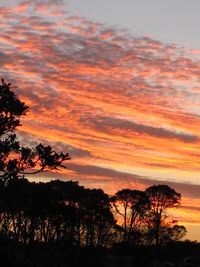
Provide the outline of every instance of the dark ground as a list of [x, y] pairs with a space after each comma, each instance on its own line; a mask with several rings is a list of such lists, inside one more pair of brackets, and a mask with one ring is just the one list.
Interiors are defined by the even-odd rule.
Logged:
[[[23, 246], [17, 245], [5, 240], [1, 240], [0, 245], [0, 266], [21, 267], [67, 267], [65, 266], [74, 267], [88, 266], [99, 267], [131, 267], [166, 266], [170, 263], [174, 266], [200, 266], [200, 244], [198, 243], [186, 241], [184, 242], [179, 242], [170, 244], [164, 248], [160, 249], [140, 247], [141, 248], [133, 248], [121, 245], [111, 249], [83, 248], [72, 247], [65, 244], [54, 244], [46, 246], [45, 245]], [[188, 264], [184, 263], [184, 259], [192, 256], [197, 262]], [[165, 265], [160, 265], [161, 262], [167, 264]]]

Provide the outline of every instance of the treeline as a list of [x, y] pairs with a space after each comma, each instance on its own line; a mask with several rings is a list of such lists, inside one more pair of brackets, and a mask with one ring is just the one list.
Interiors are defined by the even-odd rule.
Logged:
[[41, 183], [30, 182], [26, 179], [16, 179], [0, 183], [0, 206], [1, 210], [0, 225], [0, 231], [1, 235], [20, 244], [27, 245], [31, 245], [39, 243], [48, 244], [62, 242], [70, 246], [85, 247], [113, 247], [120, 243], [137, 246], [161, 246], [166, 244], [171, 241], [180, 239], [185, 235], [186, 231], [185, 227], [177, 225], [177, 221], [170, 221], [166, 213], [169, 208], [177, 207], [180, 203], [181, 195], [171, 188], [166, 185], [151, 186], [144, 191], [126, 189], [118, 191], [114, 196], [109, 196], [100, 189], [89, 189], [79, 185], [78, 182], [70, 181], [65, 182], [58, 180], [45, 183]]

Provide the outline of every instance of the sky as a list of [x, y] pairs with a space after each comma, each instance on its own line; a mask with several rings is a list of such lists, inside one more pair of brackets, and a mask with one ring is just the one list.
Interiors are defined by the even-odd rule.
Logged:
[[171, 216], [177, 219], [188, 228], [188, 238], [200, 240], [200, 126], [200, 61], [199, 36], [197, 29], [200, 19], [197, 13], [200, 7], [199, 1], [161, 1], [127, 0], [123, 1], [111, 0], [83, 0], [65, 1], [55, 0], [13, 1], [0, 1], [0, 25], [1, 29], [0, 42], [0, 75], [7, 81], [12, 83], [13, 89], [29, 107], [29, 111], [18, 131], [20, 140], [29, 145], [33, 146], [40, 142], [50, 145], [57, 151], [69, 152], [71, 159], [67, 164], [68, 169], [51, 173], [44, 173], [29, 179], [47, 181], [52, 179], [77, 180], [86, 187], [103, 188], [106, 193], [113, 194], [122, 188], [143, 189], [154, 184], [167, 184], [182, 194], [182, 207], [171, 212]]

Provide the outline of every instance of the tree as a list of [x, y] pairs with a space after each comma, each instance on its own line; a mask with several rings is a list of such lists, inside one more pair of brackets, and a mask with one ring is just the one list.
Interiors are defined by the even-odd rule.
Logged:
[[[124, 230], [123, 241], [125, 242], [129, 242], [132, 240], [135, 244], [136, 240], [136, 236], [137, 234], [144, 215], [149, 207], [148, 197], [147, 199], [146, 193], [138, 190], [123, 189], [119, 191], [111, 198], [111, 202], [117, 215], [121, 217], [122, 217], [123, 223], [123, 232]], [[135, 241], [134, 239], [135, 236]]]
[[146, 189], [146, 193], [148, 197], [150, 204], [150, 209], [147, 215], [147, 220], [146, 221], [148, 225], [148, 229], [149, 235], [157, 247], [162, 244], [163, 239], [166, 234], [166, 229], [170, 230], [169, 229], [169, 223], [167, 220], [167, 215], [166, 213], [169, 208], [174, 208], [179, 206], [180, 204], [181, 198], [181, 194], [176, 192], [175, 190], [166, 185], [155, 185]]
[[5, 83], [2, 78], [2, 85], [0, 85], [0, 176], [1, 180], [7, 181], [11, 179], [15, 179], [22, 178], [27, 174], [35, 174], [39, 172], [47, 171], [61, 167], [64, 167], [63, 162], [70, 159], [68, 153], [62, 153], [58, 154], [49, 146], [45, 146], [40, 143], [36, 147], [32, 148], [23, 146], [17, 139], [15, 132], [20, 125], [20, 119], [27, 113], [28, 109], [24, 102], [21, 101], [11, 89], [11, 83]]
[[96, 247], [101, 247], [108, 246], [111, 242], [114, 236], [113, 230], [115, 225], [115, 221], [111, 209], [108, 195], [104, 193], [103, 189], [83, 189], [80, 201], [79, 206], [82, 216], [81, 224], [83, 228], [83, 242], [82, 242], [85, 246]]

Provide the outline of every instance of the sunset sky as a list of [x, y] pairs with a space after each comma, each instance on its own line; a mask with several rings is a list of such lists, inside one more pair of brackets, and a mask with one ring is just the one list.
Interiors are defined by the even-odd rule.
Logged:
[[200, 0], [165, 0], [123, 0], [48, 0], [18, 1], [0, 0], [0, 8], [0, 75], [8, 82], [12, 82], [14, 90], [29, 107], [29, 112], [23, 120], [23, 125], [19, 130], [20, 139], [27, 144], [34, 145], [40, 142], [50, 145], [58, 151], [69, 152], [72, 159], [67, 163], [68, 169], [53, 173], [44, 173], [30, 179], [46, 181], [53, 179], [78, 180], [80, 184], [89, 187], [102, 187], [106, 193], [112, 194], [121, 188], [144, 189], [153, 184], [168, 184], [182, 194], [182, 207], [171, 213], [188, 228], [188, 238], [200, 240], [200, 51], [199, 18]]

